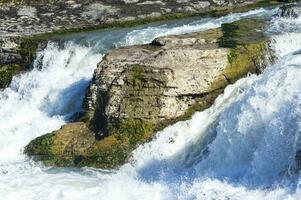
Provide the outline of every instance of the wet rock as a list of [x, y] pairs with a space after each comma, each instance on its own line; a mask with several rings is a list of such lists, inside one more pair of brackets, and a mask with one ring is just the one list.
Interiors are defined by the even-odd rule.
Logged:
[[45, 40], [40, 38], [32, 39], [34, 38], [15, 38], [7, 37], [1, 38], [0, 36], [0, 89], [7, 87], [10, 83], [14, 75], [22, 71], [30, 69], [33, 60], [35, 56], [36, 51], [38, 48], [42, 48], [45, 44]]
[[301, 4], [292, 4], [290, 5], [286, 5], [280, 8], [281, 10], [280, 16], [283, 17], [285, 17], [290, 18], [288, 17], [296, 18], [301, 16]]
[[297, 171], [300, 171], [301, 169], [301, 150], [297, 151], [295, 158], [295, 166]]
[[[203, 110], [211, 106], [217, 96], [222, 93], [225, 86], [250, 73], [259, 73], [270, 62], [264, 62], [266, 58], [272, 63], [273, 53], [269, 46], [269, 39], [263, 35], [254, 33], [246, 30], [252, 30], [264, 22], [256, 20], [245, 20], [231, 24], [236, 29], [230, 28], [230, 24], [225, 25], [221, 28], [195, 33], [157, 38], [150, 45], [139, 45], [117, 49], [108, 52], [95, 71], [92, 81], [87, 91], [84, 105], [85, 115], [81, 118], [81, 122], [69, 124], [54, 132], [33, 140], [26, 148], [26, 153], [38, 160], [42, 160], [45, 164], [61, 166], [87, 166], [105, 168], [116, 168], [129, 160], [131, 152], [139, 145], [152, 139], [157, 131], [177, 121], [189, 119], [194, 112]], [[229, 35], [234, 42], [231, 46], [226, 46]]]

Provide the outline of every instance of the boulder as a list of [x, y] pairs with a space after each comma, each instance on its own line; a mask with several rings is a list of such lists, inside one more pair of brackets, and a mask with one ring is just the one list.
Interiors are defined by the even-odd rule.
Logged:
[[299, 150], [296, 152], [295, 159], [295, 163], [294, 167], [295, 171], [299, 172], [301, 169], [301, 150]]
[[260, 73], [274, 58], [267, 38], [259, 31], [248, 31], [263, 28], [264, 21], [249, 19], [230, 24], [226, 24], [219, 28], [201, 32], [156, 38], [150, 45], [140, 45], [122, 48], [108, 52], [95, 71], [93, 79], [87, 91], [84, 104], [85, 113], [79, 122], [65, 125], [59, 130], [35, 139], [26, 147], [25, 152], [36, 160], [40, 160], [49, 165], [80, 167], [85, 166], [105, 168], [115, 168], [130, 160], [131, 151], [139, 145], [151, 140], [159, 130], [177, 121], [189, 119], [197, 111], [201, 111], [212, 105], [216, 97], [221, 94], [226, 86], [245, 76], [249, 73]]

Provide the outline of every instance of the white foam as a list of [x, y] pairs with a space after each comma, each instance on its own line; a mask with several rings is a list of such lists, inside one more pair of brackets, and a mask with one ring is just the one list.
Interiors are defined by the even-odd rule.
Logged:
[[301, 31], [300, 33], [296, 32], [293, 32], [289, 33], [284, 33], [280, 35], [277, 35], [273, 36], [273, 40], [272, 45], [276, 51], [276, 54], [280, 57], [282, 57], [290, 53], [300, 50], [301, 44], [301, 39], [300, 41], [301, 35]]
[[[70, 43], [66, 44], [65, 48], [61, 49], [53, 43], [50, 43], [45, 51], [39, 53], [34, 68], [31, 72], [22, 74], [14, 78], [11, 86], [1, 93], [0, 104], [1, 121], [0, 126], [0, 157], [1, 163], [8, 162], [15, 162], [23, 157], [22, 148], [32, 139], [44, 133], [49, 132], [58, 128], [64, 123], [64, 118], [76, 111], [80, 109], [85, 89], [90, 81], [92, 74], [97, 62], [101, 59], [102, 55], [91, 54], [90, 49], [86, 48]], [[78, 99], [78, 101], [73, 101], [73, 99]]]

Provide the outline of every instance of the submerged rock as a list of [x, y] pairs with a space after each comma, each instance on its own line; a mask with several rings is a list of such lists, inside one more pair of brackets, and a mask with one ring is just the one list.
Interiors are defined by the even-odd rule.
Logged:
[[281, 7], [281, 11], [280, 16], [283, 17], [289, 17], [296, 18], [301, 16], [301, 4], [293, 4], [289, 5], [286, 5]]
[[295, 159], [295, 168], [297, 172], [298, 170], [298, 173], [301, 169], [301, 150], [299, 150], [296, 152]]
[[129, 160], [131, 151], [139, 145], [152, 139], [157, 131], [176, 121], [188, 119], [194, 112], [203, 110], [211, 106], [217, 96], [222, 93], [224, 88], [249, 73], [259, 73], [266, 67], [268, 63], [273, 61], [273, 52], [269, 46], [269, 40], [259, 31], [248, 31], [263, 28], [263, 21], [250, 19], [224, 25], [220, 28], [196, 33], [156, 38], [150, 45], [140, 45], [122, 48], [110, 51], [99, 64], [87, 92], [84, 105], [85, 115], [80, 122], [66, 125], [59, 130], [35, 139], [26, 147], [25, 152], [36, 159], [41, 160], [46, 164], [60, 166], [87, 166], [105, 168], [116, 168]]

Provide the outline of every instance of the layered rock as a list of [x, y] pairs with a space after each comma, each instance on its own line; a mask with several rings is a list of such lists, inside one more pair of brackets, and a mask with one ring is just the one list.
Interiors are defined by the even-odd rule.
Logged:
[[88, 166], [106, 168], [112, 168], [117, 167], [129, 160], [131, 151], [139, 145], [152, 139], [157, 131], [174, 122], [187, 119], [195, 112], [208, 108], [227, 85], [250, 73], [260, 73], [273, 59], [273, 52], [269, 45], [269, 40], [259, 31], [248, 31], [264, 29], [264, 21], [250, 19], [224, 25], [220, 28], [207, 31], [176, 36], [161, 37], [154, 40], [151, 44], [128, 47], [109, 51], [96, 70], [93, 80], [88, 89], [84, 104], [85, 114], [80, 122], [65, 125], [59, 130], [36, 139], [27, 146], [25, 152], [38, 160], [42, 160], [47, 164], [61, 166]]

